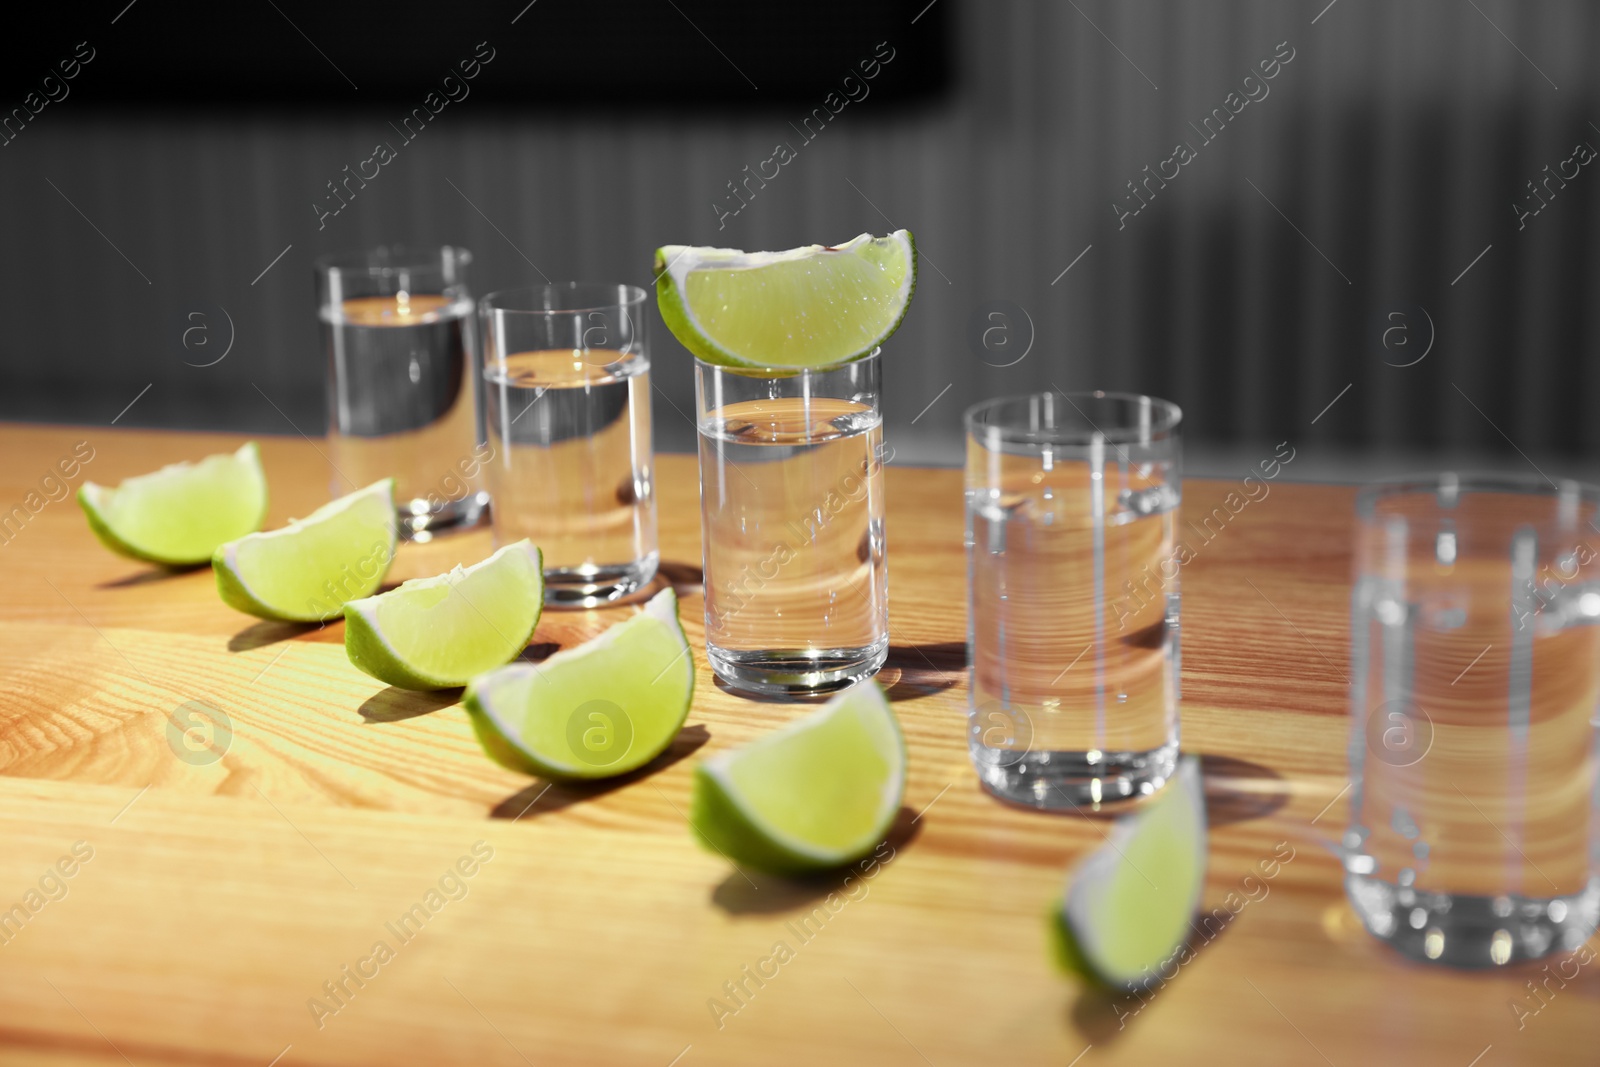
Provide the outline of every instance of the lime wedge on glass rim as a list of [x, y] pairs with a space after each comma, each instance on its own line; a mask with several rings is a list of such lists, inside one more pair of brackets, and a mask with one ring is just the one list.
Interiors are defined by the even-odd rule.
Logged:
[[431, 578], [410, 580], [387, 592], [347, 602], [343, 609], [346, 622], [345, 649], [352, 663], [367, 674], [395, 686], [419, 691], [463, 686], [477, 675], [510, 662], [524, 650], [540, 618], [543, 604], [542, 554], [527, 538], [502, 548], [480, 563]]
[[396, 541], [396, 518], [393, 497], [393, 479], [386, 479], [322, 506], [305, 519], [292, 520], [282, 529], [249, 535], [218, 546], [211, 559], [221, 599], [237, 610], [267, 619], [306, 622], [322, 621], [340, 616], [345, 602], [375, 593], [393, 559]]
[[247, 442], [235, 452], [211, 455], [199, 461], [175, 463], [148, 474], [128, 478], [113, 488], [86, 481], [76, 495], [92, 530], [105, 546], [124, 556], [174, 567], [208, 563], [218, 545], [260, 529], [267, 511], [267, 488], [256, 442]]
[[900, 808], [904, 794], [906, 757], [901, 729], [879, 684], [867, 681], [843, 691], [817, 711], [740, 748], [723, 752], [702, 763], [696, 771], [690, 821], [700, 839], [737, 864], [783, 874], [794, 874], [840, 867], [869, 853], [884, 840]]
[[491, 759], [511, 769], [555, 780], [598, 779], [627, 773], [651, 761], [673, 742], [686, 719], [694, 689], [694, 660], [680, 622], [675, 593], [669, 587], [652, 597], [642, 611], [577, 647], [561, 650], [539, 664], [515, 663], [475, 678], [468, 687], [463, 701], [480, 742]]
[[1192, 755], [1181, 758], [1178, 769], [1159, 795], [1118, 819], [1103, 844], [1087, 857], [1072, 875], [1064, 902], [1050, 914], [1050, 927], [1057, 958], [1062, 967], [1118, 991], [1130, 991], [1159, 971], [1185, 943], [1204, 883], [1208, 851], [1203, 782], [1198, 758]]
[[836, 365], [870, 354], [897, 329], [906, 314], [916, 286], [916, 255], [912, 234], [902, 229], [879, 239], [865, 233], [839, 246], [810, 245], [779, 252], [752, 252], [708, 247], [668, 245], [656, 250], [657, 299], [665, 323], [681, 343], [703, 361], [729, 366], [769, 369], [807, 369]]

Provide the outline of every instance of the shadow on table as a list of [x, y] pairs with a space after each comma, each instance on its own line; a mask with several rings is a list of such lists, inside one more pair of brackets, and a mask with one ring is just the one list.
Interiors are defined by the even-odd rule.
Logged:
[[896, 702], [921, 698], [952, 688], [963, 680], [966, 670], [966, 646], [964, 642], [938, 642], [918, 645], [891, 645], [879, 678], [890, 701]]
[[162, 582], [192, 574], [204, 567], [209, 568], [209, 563], [183, 566], [168, 566], [151, 564], [149, 568], [124, 577], [96, 584], [95, 588], [102, 589], [124, 588]]
[[1224, 755], [1204, 754], [1201, 758], [1208, 825], [1213, 828], [1267, 816], [1282, 808], [1288, 801], [1287, 785], [1281, 775], [1266, 766]]
[[523, 817], [553, 813], [603, 795], [657, 773], [690, 756], [710, 740], [710, 732], [702, 723], [682, 728], [667, 749], [650, 762], [635, 770], [616, 777], [589, 782], [560, 782], [538, 781], [499, 802], [490, 812], [490, 817], [515, 821]]
[[672, 587], [679, 598], [691, 595], [702, 595], [704, 590], [704, 582], [703, 569], [697, 564], [668, 560], [662, 560], [658, 565], [657, 578]]
[[517, 657], [522, 662], [539, 663], [548, 658], [561, 648], [560, 644], [553, 642], [538, 642], [527, 645]]
[[321, 628], [326, 624], [297, 623], [261, 620], [251, 624], [230, 638], [227, 649], [232, 652], [249, 651], [294, 638]]
[[874, 861], [877, 851], [847, 867], [809, 875], [785, 876], [737, 867], [711, 891], [711, 904], [732, 915], [771, 915], [809, 909], [833, 893], [848, 899], [855, 889], [845, 887], [845, 880], [853, 876], [859, 881], [875, 876], [874, 866], [879, 868], [895, 859], [901, 849], [909, 845], [920, 832], [920, 825], [912, 808], [901, 806], [883, 843], [892, 849], [887, 859]]
[[906, 645], [890, 645], [884, 667], [897, 667], [903, 670], [951, 674], [958, 677], [964, 675], [967, 667], [967, 647], [965, 641], [953, 641]]
[[959, 684], [961, 678], [956, 675], [886, 665], [876, 677], [890, 702], [900, 702], [928, 696], [947, 690]]
[[461, 687], [434, 691], [415, 691], [391, 686], [373, 695], [360, 706], [359, 711], [363, 719], [370, 723], [386, 723], [399, 721], [431, 713], [459, 702], [464, 691]]
[[1157, 1001], [1165, 984], [1184, 980], [1184, 971], [1211, 942], [1225, 933], [1236, 917], [1224, 909], [1219, 909], [1222, 915], [1206, 914], [1204, 926], [1195, 926], [1190, 936], [1166, 963], [1141, 984], [1138, 993], [1119, 993], [1091, 983], [1085, 979], [1078, 995], [1067, 1007], [1067, 1019], [1075, 1029], [1095, 1044], [1106, 1044], [1121, 1036], [1139, 1015]]

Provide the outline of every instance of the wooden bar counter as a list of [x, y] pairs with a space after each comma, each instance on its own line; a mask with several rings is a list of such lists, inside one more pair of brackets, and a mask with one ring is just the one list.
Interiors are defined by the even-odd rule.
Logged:
[[[1561, 985], [1536, 965], [1472, 974], [1411, 964], [1365, 933], [1346, 904], [1333, 845], [1347, 821], [1346, 709], [1352, 489], [1276, 482], [1194, 549], [1182, 573], [1183, 748], [1203, 754], [1211, 833], [1204, 908], [1238, 910], [1175, 977], [1144, 999], [1112, 1000], [1053, 970], [1044, 922], [1072, 864], [1104, 839], [1109, 819], [1008, 808], [980, 790], [965, 750], [965, 573], [960, 472], [892, 467], [887, 471], [891, 653], [882, 674], [910, 746], [906, 810], [871, 879], [799, 883], [735, 869], [694, 842], [685, 822], [694, 760], [792, 720], [805, 706], [747, 700], [716, 684], [704, 662], [697, 479], [693, 457], [658, 457], [663, 578], [677, 586], [700, 677], [688, 725], [666, 757], [624, 780], [579, 789], [515, 775], [483, 756], [453, 692], [433, 696], [388, 689], [348, 664], [341, 622], [318, 629], [256, 622], [220, 602], [209, 569], [171, 575], [105, 552], [61, 483], [105, 482], [237, 446], [234, 436], [6, 425], [0, 431], [0, 592], [0, 912], [0, 1054], [0, 1064], [625, 1064], [935, 1064], [1433, 1064], [1482, 1067], [1600, 1061], [1600, 960]], [[319, 444], [284, 436], [261, 440], [274, 526], [325, 501], [329, 483]], [[490, 535], [481, 530], [401, 548], [390, 580], [428, 575], [487, 555]], [[544, 614], [533, 643], [551, 650], [584, 640], [634, 609]], [[230, 729], [196, 759], [184, 740], [191, 701], [222, 711]], [[1238, 483], [1189, 481], [1184, 514], [1208, 514]], [[81, 441], [93, 457], [55, 482]]]

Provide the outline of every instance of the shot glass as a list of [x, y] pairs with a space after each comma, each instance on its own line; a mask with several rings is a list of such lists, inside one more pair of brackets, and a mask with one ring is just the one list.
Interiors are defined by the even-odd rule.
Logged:
[[702, 515], [707, 656], [714, 672], [733, 688], [769, 695], [807, 695], [842, 688], [876, 672], [887, 657], [888, 633], [885, 552], [880, 357], [877, 353], [835, 368], [779, 374], [730, 368], [696, 361], [696, 392]]
[[969, 567], [969, 752], [982, 781], [992, 793], [1009, 801], [1044, 809], [1069, 808], [1152, 793], [1173, 773], [1179, 745], [1179, 591], [1173, 532], [1180, 500], [1180, 410], [1168, 401], [1130, 394], [1056, 392], [1000, 398], [977, 405], [966, 412], [966, 539]]
[[1600, 686], [1600, 537], [1596, 530], [1600, 488], [1576, 482], [1448, 473], [1375, 485], [1357, 496], [1351, 626], [1350, 824], [1343, 839], [1347, 897], [1369, 931], [1412, 958], [1464, 967], [1493, 967], [1582, 946], [1600, 919], [1595, 718]]
[[480, 302], [489, 484], [493, 495], [492, 524], [497, 545], [529, 537], [544, 553], [545, 602], [551, 606], [592, 607], [628, 596], [653, 580], [658, 564], [656, 505], [653, 490], [649, 360], [643, 290], [635, 286], [593, 283], [558, 283], [492, 293]]
[[481, 468], [482, 426], [471, 368], [475, 346], [473, 307], [466, 280], [471, 253], [452, 246], [413, 249], [390, 245], [358, 253], [324, 257], [315, 264], [320, 323], [328, 369], [328, 440], [334, 497], [387, 477], [395, 477], [400, 536], [425, 541], [441, 530], [479, 522], [488, 503]]

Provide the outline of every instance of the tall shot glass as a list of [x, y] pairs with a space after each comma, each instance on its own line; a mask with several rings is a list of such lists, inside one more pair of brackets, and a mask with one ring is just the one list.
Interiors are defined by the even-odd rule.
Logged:
[[1370, 932], [1412, 958], [1465, 967], [1492, 967], [1583, 946], [1600, 918], [1595, 718], [1600, 693], [1600, 488], [1572, 481], [1447, 473], [1371, 486], [1357, 497], [1351, 627], [1350, 825], [1343, 839], [1347, 897]]
[[834, 368], [781, 374], [730, 368], [696, 361], [696, 391], [701, 491], [707, 655], [716, 674], [734, 688], [770, 695], [802, 695], [842, 688], [876, 672], [887, 656], [888, 636], [879, 352]]
[[1035, 394], [995, 399], [968, 409], [965, 483], [969, 574], [969, 751], [983, 784], [1000, 798], [1039, 808], [1066, 808], [1152, 793], [1173, 773], [1179, 744], [1179, 596], [1173, 532], [1180, 498], [1180, 410], [1169, 402], [1145, 396], [1096, 392]]
[[544, 552], [545, 603], [555, 606], [592, 607], [625, 597], [651, 582], [658, 568], [657, 519], [653, 489], [649, 359], [643, 289], [623, 284], [558, 283], [492, 293], [479, 304], [484, 338], [483, 365], [493, 528], [497, 546], [528, 537]]
[[328, 439], [335, 497], [393, 476], [401, 536], [424, 541], [442, 529], [479, 522], [489, 498], [482, 488], [480, 445], [483, 439], [472, 366], [475, 347], [472, 301], [465, 282], [472, 255], [462, 248], [385, 246], [358, 253], [323, 257], [315, 266], [321, 330], [328, 368]]

